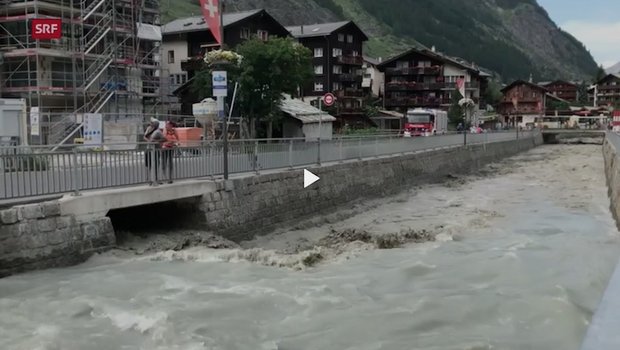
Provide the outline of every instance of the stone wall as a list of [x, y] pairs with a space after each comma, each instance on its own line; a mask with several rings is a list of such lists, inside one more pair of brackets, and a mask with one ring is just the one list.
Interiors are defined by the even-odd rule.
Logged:
[[[608, 194], [610, 199], [610, 209], [618, 227], [620, 230], [620, 164], [618, 151], [620, 151], [610, 139], [606, 138], [603, 144], [603, 153], [608, 190]], [[620, 139], [620, 136], [612, 135], [609, 137], [615, 137]], [[616, 145], [620, 145], [619, 141]]]
[[302, 218], [332, 212], [338, 207], [357, 199], [374, 198], [397, 193], [408, 186], [444, 181], [446, 175], [468, 173], [490, 163], [532, 148], [542, 143], [542, 137], [535, 139], [526, 139], [496, 143], [485, 146], [481, 145], [438, 150], [406, 155], [351, 162], [307, 169], [319, 176], [322, 180], [303, 190], [303, 170], [294, 170], [246, 177], [218, 183], [215, 192], [203, 195], [200, 208], [206, 215], [206, 222], [209, 229], [237, 241], [251, 238], [256, 234], [264, 234], [277, 227], [295, 224]]
[[78, 223], [74, 216], [60, 216], [60, 204], [56, 201], [18, 206], [0, 211], [0, 277], [23, 271], [76, 264], [84, 260], [94, 252], [106, 250], [116, 245], [114, 231], [109, 218], [105, 217], [94, 220], [87, 223]]
[[[187, 198], [198, 197], [198, 200], [182, 200], [178, 203], [186, 208], [189, 202], [197, 213], [191, 220], [207, 229], [237, 241], [251, 238], [257, 234], [265, 234], [279, 226], [284, 227], [298, 223], [300, 219], [313, 217], [325, 213], [332, 213], [339, 208], [354, 200], [379, 197], [396, 193], [410, 186], [444, 181], [446, 175], [468, 173], [488, 163], [500, 160], [542, 144], [542, 136], [535, 139], [525, 139], [482, 145], [444, 149], [404, 155], [341, 163], [308, 169], [322, 178], [308, 189], [303, 189], [303, 170], [289, 170], [239, 177], [226, 181], [190, 183]], [[107, 250], [117, 244], [112, 221], [106, 216], [106, 206], [132, 202], [116, 201], [105, 197], [115, 190], [89, 196], [83, 195], [78, 207], [64, 204], [63, 208], [74, 208], [73, 213], [61, 212], [58, 201], [18, 206], [0, 211], [0, 277], [23, 271], [79, 263], [95, 252]], [[150, 194], [157, 190], [156, 198], [171, 199], [166, 191], [182, 191], [170, 186], [144, 189]], [[91, 211], [92, 215], [78, 215], [78, 209]], [[135, 217], [130, 209], [126, 214]]]

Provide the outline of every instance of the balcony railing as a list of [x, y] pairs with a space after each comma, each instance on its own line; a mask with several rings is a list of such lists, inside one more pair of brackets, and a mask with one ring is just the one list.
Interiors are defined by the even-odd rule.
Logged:
[[387, 85], [387, 90], [396, 91], [412, 91], [435, 90], [440, 90], [446, 87], [444, 83], [428, 83], [406, 82], [388, 82]]
[[342, 73], [344, 74], [340, 74], [336, 75], [338, 81], [343, 82], [357, 82], [361, 83], [362, 79], [362, 75], [351, 73]]
[[415, 67], [393, 68], [387, 68], [385, 73], [392, 75], [439, 75], [442, 71], [442, 66], [433, 66], [431, 67]]
[[363, 65], [364, 61], [363, 62], [363, 57], [359, 56], [348, 56], [342, 55], [337, 57], [337, 62], [341, 64], [348, 65], [356, 65], [360, 66]]
[[443, 105], [450, 105], [450, 99], [446, 98], [437, 97], [437, 98], [412, 97], [410, 98], [388, 98], [385, 102], [386, 106], [393, 107], [417, 107], [415, 106], [424, 107], [437, 107]]
[[[480, 86], [479, 82], [466, 82], [465, 84], [465, 88], [468, 89], [478, 89], [481, 87]], [[448, 83], [444, 83], [444, 88], [447, 89], [456, 89], [457, 87], [455, 82], [446, 82]]]
[[366, 96], [363, 90], [355, 89], [343, 89], [345, 90], [340, 90], [335, 92], [336, 97], [339, 98], [358, 98]]

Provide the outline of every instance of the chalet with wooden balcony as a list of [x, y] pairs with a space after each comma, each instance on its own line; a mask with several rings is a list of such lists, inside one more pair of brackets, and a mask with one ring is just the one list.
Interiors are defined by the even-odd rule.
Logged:
[[577, 102], [579, 98], [578, 92], [578, 88], [577, 84], [572, 82], [560, 80], [557, 80], [552, 82], [538, 83], [542, 86], [547, 89], [550, 94], [571, 102]]
[[[180, 112], [184, 114], [192, 114], [192, 105], [199, 98], [193, 94], [189, 88], [190, 81], [193, 77], [195, 72], [203, 68], [203, 58], [206, 52], [220, 48], [202, 15], [174, 20], [166, 24], [162, 28], [163, 41], [162, 46], [163, 55], [162, 70], [169, 75], [169, 86], [167, 90], [176, 91], [183, 101], [180, 107], [170, 108], [179, 110], [170, 110], [170, 112]], [[263, 9], [256, 10], [231, 13], [224, 13], [223, 17], [224, 29], [224, 44], [228, 47], [233, 49], [240, 44], [254, 36], [266, 40], [272, 37], [290, 37], [288, 30]], [[173, 96], [169, 96], [170, 102], [177, 99]]]
[[384, 107], [389, 110], [394, 110], [403, 112], [410, 108], [418, 107], [448, 109], [453, 95], [457, 91], [456, 82], [460, 79], [464, 79], [466, 86], [466, 97], [470, 98], [479, 103], [481, 94], [481, 90], [485, 88], [488, 75], [482, 72], [472, 64], [460, 59], [447, 56], [432, 50], [413, 48], [401, 54], [387, 60], [378, 65], [379, 70], [385, 74], [384, 83]]
[[609, 74], [596, 83], [596, 89], [595, 89], [597, 105], [602, 106], [606, 105], [609, 106], [620, 106], [620, 74]]
[[363, 43], [369, 39], [364, 32], [352, 21], [342, 21], [344, 22], [327, 23], [287, 27], [291, 34], [298, 39], [300, 43], [311, 50], [313, 57], [314, 78], [311, 84], [302, 88], [302, 96], [307, 100], [315, 100], [329, 92], [333, 93], [337, 98], [336, 107], [337, 115], [340, 119], [360, 117], [363, 113], [364, 90], [362, 89], [364, 60], [363, 55]]

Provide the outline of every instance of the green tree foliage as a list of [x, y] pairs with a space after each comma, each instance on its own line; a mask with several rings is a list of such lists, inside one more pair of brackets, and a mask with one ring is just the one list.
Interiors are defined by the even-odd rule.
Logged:
[[458, 103], [463, 97], [458, 91], [453, 91], [452, 95], [450, 107], [448, 111], [448, 118], [450, 123], [454, 126], [458, 125], [459, 123], [463, 122], [463, 116], [462, 109]]
[[588, 86], [584, 83], [586, 82], [582, 82], [582, 83], [578, 85], [578, 104], [581, 106], [585, 106], [589, 104], [588, 93]]
[[486, 89], [483, 97], [487, 103], [495, 108], [498, 106], [502, 99], [503, 95], [501, 91], [501, 86], [498, 82], [494, 80], [490, 80]]
[[570, 104], [566, 102], [553, 100], [552, 99], [548, 99], [547, 106], [546, 106], [548, 110], [566, 111], [570, 109]]
[[601, 65], [600, 65], [597, 70], [595, 78], [595, 82], [597, 82], [604, 78], [607, 74], [603, 66]]
[[[255, 121], [272, 122], [279, 120], [281, 116], [278, 108], [283, 98], [283, 93], [295, 96], [299, 87], [308, 82], [313, 76], [311, 51], [289, 38], [275, 38], [268, 41], [256, 39], [249, 40], [240, 45], [236, 50], [243, 58], [240, 67], [229, 72], [229, 81], [239, 83], [237, 94], [237, 102], [241, 113], [244, 117], [249, 118], [251, 127], [255, 125]], [[200, 99], [211, 95], [211, 71], [206, 67], [195, 75], [192, 88]]]

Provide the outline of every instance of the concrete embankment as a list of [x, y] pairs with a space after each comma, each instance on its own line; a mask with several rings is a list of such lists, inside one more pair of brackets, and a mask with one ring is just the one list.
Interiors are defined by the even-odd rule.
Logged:
[[[237, 177], [228, 181], [218, 180], [208, 187], [196, 180], [196, 189], [191, 198], [165, 203], [167, 210], [174, 211], [177, 205], [180, 212], [193, 211], [191, 226], [213, 232], [235, 241], [247, 240], [259, 234], [265, 234], [276, 228], [298, 223], [300, 219], [333, 212], [354, 200], [379, 197], [394, 194], [410, 186], [443, 181], [448, 175], [470, 173], [489, 163], [514, 155], [542, 144], [542, 136], [490, 144], [444, 149], [307, 168], [319, 176], [321, 180], [308, 189], [303, 189], [303, 173], [301, 169]], [[114, 221], [100, 210], [94, 215], [78, 215], [70, 210], [93, 199], [76, 197], [49, 202], [24, 205], [0, 211], [0, 277], [27, 270], [78, 263], [93, 253], [109, 249], [116, 245]], [[137, 221], [145, 219], [134, 216], [136, 212], [129, 208], [127, 214]], [[174, 220], [175, 216], [171, 215], [166, 220]]]
[[[620, 319], [618, 315], [620, 308], [620, 262], [616, 267], [601, 301], [593, 318], [581, 348], [581, 350], [610, 350], [620, 348], [620, 336], [617, 331], [620, 324]], [[617, 227], [620, 228], [620, 136], [614, 133], [608, 133], [603, 143], [603, 154], [605, 166], [605, 172], [607, 183], [610, 202], [610, 209], [616, 222]]]

